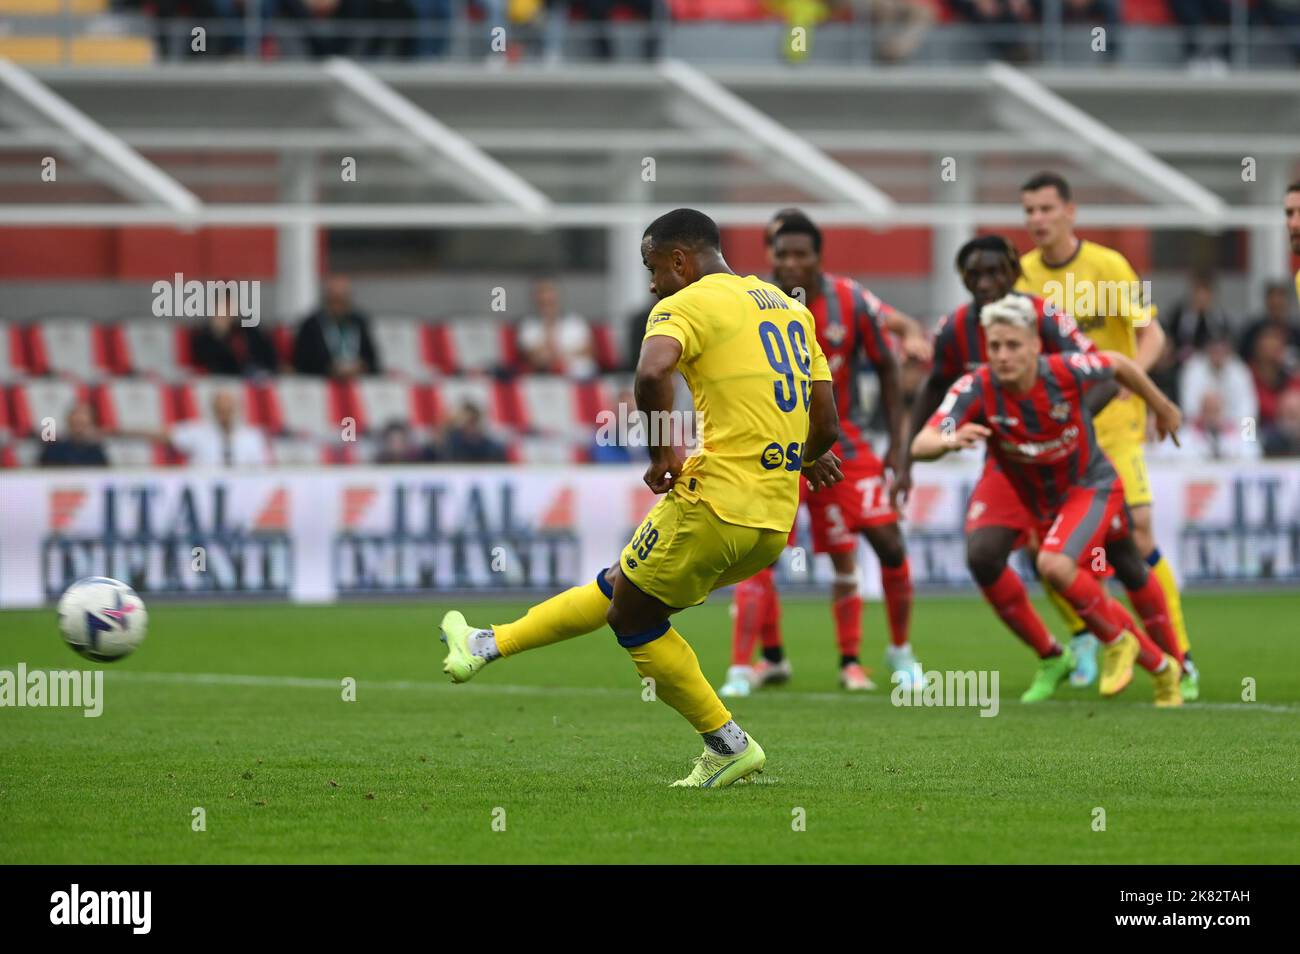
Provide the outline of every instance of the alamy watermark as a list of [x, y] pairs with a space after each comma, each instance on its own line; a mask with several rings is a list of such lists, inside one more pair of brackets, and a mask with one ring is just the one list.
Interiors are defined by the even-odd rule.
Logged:
[[923, 673], [923, 680], [915, 680], [909, 672], [895, 671], [891, 677], [891, 703], [898, 707], [978, 707], [980, 717], [995, 717], [999, 711], [999, 671], [946, 671], [928, 670]]
[[184, 317], [213, 317], [223, 313], [239, 318], [241, 326], [250, 327], [260, 324], [261, 283], [257, 280], [217, 281], [185, 280], [183, 273], [176, 272], [171, 282], [160, 280], [153, 284], [152, 314], [157, 317], [179, 318]]
[[657, 411], [648, 414], [620, 401], [616, 409], [601, 410], [596, 416], [595, 443], [602, 446], [645, 447], [671, 446], [694, 450], [698, 442], [695, 411]]
[[0, 670], [0, 707], [82, 708], [85, 718], [97, 718], [103, 713], [103, 670], [28, 670], [25, 663], [19, 663], [16, 671]]
[[1119, 317], [1132, 319], [1135, 327], [1145, 326], [1151, 319], [1152, 286], [1150, 281], [1143, 280], [1123, 281], [1097, 281], [1089, 279], [1076, 280], [1073, 272], [1067, 272], [1064, 283], [1054, 279], [1043, 284], [1042, 296], [1058, 308], [1073, 316], [1083, 328], [1087, 320], [1079, 316]]

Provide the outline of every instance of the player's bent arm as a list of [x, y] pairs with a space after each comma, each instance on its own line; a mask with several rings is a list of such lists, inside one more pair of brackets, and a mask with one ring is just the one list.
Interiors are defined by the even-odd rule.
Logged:
[[839, 438], [839, 423], [832, 382], [828, 381], [814, 381], [811, 385], [811, 393], [809, 413], [809, 430], [805, 444], [803, 458], [805, 462], [811, 462], [829, 452]]
[[1161, 437], [1171, 434], [1177, 444], [1176, 432], [1181, 424], [1181, 411], [1158, 387], [1146, 372], [1132, 359], [1118, 352], [1102, 352], [1114, 367], [1116, 380], [1124, 387], [1140, 396], [1156, 417], [1157, 430]]
[[938, 459], [954, 448], [953, 442], [945, 439], [939, 428], [929, 425], [924, 425], [914, 437], [910, 449], [911, 457], [916, 460], [929, 461]]
[[1142, 370], [1149, 371], [1160, 358], [1164, 350], [1166, 341], [1166, 334], [1159, 321], [1152, 319], [1145, 324], [1137, 326], [1135, 330], [1136, 344], [1135, 361]]
[[[656, 334], [647, 337], [643, 343], [634, 381], [634, 395], [638, 411], [649, 415], [650, 421], [671, 419], [655, 415], [672, 413], [674, 398], [673, 376], [683, 350], [681, 343], [671, 336]], [[649, 447], [650, 462], [644, 477], [645, 484], [656, 494], [669, 491], [680, 472], [682, 463], [676, 448], [669, 443], [656, 443], [652, 440]], [[673, 428], [658, 429], [650, 426], [649, 435], [672, 433]]]
[[1119, 394], [1120, 388], [1119, 384], [1114, 381], [1106, 381], [1095, 386], [1088, 391], [1084, 398], [1084, 404], [1094, 416], [1098, 413], [1113, 399]]

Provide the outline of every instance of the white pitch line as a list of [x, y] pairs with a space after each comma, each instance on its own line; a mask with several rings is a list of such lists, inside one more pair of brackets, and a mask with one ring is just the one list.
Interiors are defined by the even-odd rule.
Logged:
[[[322, 689], [339, 690], [340, 680], [310, 677], [215, 673], [177, 673], [122, 670], [110, 672], [111, 679], [175, 684]], [[638, 683], [625, 688], [605, 687], [581, 687], [478, 683], [470, 692], [515, 695], [537, 695], [568, 694], [610, 696], [641, 692]], [[888, 689], [874, 694], [856, 694], [786, 691], [767, 693], [752, 698], [860, 704], [890, 699]], [[1189, 710], [1231, 710], [1294, 714], [1300, 710], [1300, 706], [1260, 703], [1197, 702], [1189, 704]], [[444, 683], [408, 681], [376, 681], [358, 680], [358, 688], [399, 691], [423, 691], [438, 692], [465, 691]], [[1087, 705], [1147, 705], [1147, 703], [1118, 703], [1101, 700], [1059, 699], [1052, 704]]]

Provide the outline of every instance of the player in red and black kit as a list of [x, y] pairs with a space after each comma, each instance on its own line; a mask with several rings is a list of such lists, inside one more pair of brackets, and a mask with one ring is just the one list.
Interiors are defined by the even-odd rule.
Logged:
[[[1153, 412], [1159, 435], [1175, 435], [1182, 416], [1139, 366], [1118, 352], [1043, 354], [1040, 309], [1025, 295], [1011, 294], [979, 309], [989, 363], [959, 378], [913, 441], [912, 455], [926, 461], [986, 440], [989, 452], [1024, 509], [1039, 540], [1036, 564], [1040, 575], [1057, 589], [1104, 644], [1117, 644], [1120, 651], [1106, 655], [1100, 686], [1102, 696], [1114, 696], [1130, 683], [1134, 661], [1155, 675], [1156, 705], [1179, 706], [1181, 665], [1164, 595], [1135, 546], [1123, 486], [1111, 462], [1099, 449], [1085, 394], [1095, 386], [1115, 381], [1139, 395]], [[1072, 654], [1055, 643], [1026, 598], [1013, 607], [999, 606], [999, 615], [1040, 654], [1040, 668], [1023, 701], [1047, 699], [1073, 668]], [[1108, 596], [1094, 573], [1112, 567], [1151, 634], [1175, 654], [1166, 655], [1118, 602]]]
[[[840, 684], [851, 691], [875, 688], [860, 661], [862, 599], [859, 592], [856, 553], [859, 533], [865, 537], [879, 558], [890, 634], [886, 663], [909, 681], [921, 673], [908, 639], [913, 586], [904, 541], [898, 525], [897, 500], [908, 492], [906, 415], [902, 399], [898, 366], [884, 338], [884, 304], [853, 280], [824, 273], [821, 266], [822, 233], [810, 219], [794, 210], [787, 210], [770, 236], [775, 283], [790, 295], [804, 302], [814, 315], [818, 340], [830, 364], [837, 407], [840, 412], [840, 438], [834, 449], [845, 477], [841, 483], [812, 494], [803, 489], [802, 501], [810, 511], [814, 552], [829, 554], [835, 573], [831, 596], [840, 661]], [[778, 599], [771, 567], [736, 587], [733, 608], [733, 657], [722, 695], [745, 695], [756, 686], [787, 679], [791, 671], [781, 643]], [[862, 428], [856, 375], [865, 365], [875, 369], [890, 430], [890, 448], [884, 463], [876, 456]], [[750, 666], [755, 640], [761, 638], [764, 659], [757, 668]], [[921, 329], [912, 319], [894, 313], [899, 318]]]
[[[1095, 352], [1095, 345], [1078, 330], [1071, 316], [1057, 311], [1041, 297], [1012, 291], [1020, 272], [1018, 252], [1006, 239], [996, 234], [973, 238], [959, 250], [955, 265], [973, 299], [942, 319], [936, 333], [934, 366], [912, 412], [913, 432], [918, 433], [955, 381], [987, 362], [986, 332], [980, 322], [980, 309], [1013, 293], [1032, 305], [1041, 349], [1044, 353]], [[996, 458], [990, 454], [968, 503], [965, 524], [967, 564], [972, 575], [996, 613], [1036, 651], [1060, 651], [1050, 634], [1032, 627], [1026, 631], [1020, 607], [1028, 605], [1028, 595], [1021, 578], [1007, 563], [1012, 551], [1023, 546], [1037, 547], [1035, 522], [1010, 485]], [[1119, 390], [1112, 383], [1095, 388], [1087, 400], [1094, 413]]]

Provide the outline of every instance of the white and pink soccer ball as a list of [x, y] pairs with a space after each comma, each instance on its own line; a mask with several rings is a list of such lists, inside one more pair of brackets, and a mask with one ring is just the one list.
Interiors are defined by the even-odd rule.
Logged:
[[138, 647], [146, 636], [148, 618], [144, 603], [131, 587], [119, 581], [104, 577], [86, 577], [70, 585], [61, 597], [58, 605], [59, 627], [64, 638], [74, 651], [87, 658], [100, 662], [109, 662], [125, 657]]

